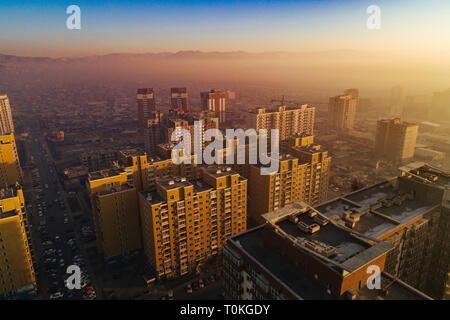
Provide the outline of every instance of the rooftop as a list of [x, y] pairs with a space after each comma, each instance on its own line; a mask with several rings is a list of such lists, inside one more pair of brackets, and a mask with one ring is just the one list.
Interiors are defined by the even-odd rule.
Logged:
[[363, 288], [358, 292], [360, 300], [424, 300], [433, 300], [428, 296], [389, 274], [383, 272], [381, 275], [381, 289], [369, 289], [366, 287]]
[[421, 162], [414, 162], [399, 168], [400, 171], [406, 176], [421, 182], [423, 183], [432, 184], [438, 187], [450, 187], [450, 173], [445, 172], [436, 168], [434, 168]]
[[[403, 179], [403, 177], [395, 179], [391, 179], [365, 188], [317, 206], [315, 209], [325, 216], [338, 223], [344, 224], [359, 234], [372, 239], [379, 239], [381, 236], [403, 224], [408, 222], [419, 216], [427, 213], [440, 205], [440, 202], [434, 202], [417, 197], [414, 192], [403, 190], [399, 187], [399, 179]], [[423, 182], [419, 176], [427, 175], [431, 172], [423, 167], [416, 169], [416, 166], [405, 168], [402, 169], [406, 173], [413, 169], [418, 173], [417, 177], [412, 174], [411, 178], [419, 182]], [[449, 178], [445, 173], [439, 172], [434, 172], [433, 174], [439, 174], [437, 179], [425, 183], [435, 183], [438, 187], [446, 184]]]
[[227, 176], [238, 175], [238, 173], [232, 170], [231, 167], [223, 166], [211, 166], [204, 169], [207, 173], [217, 178]]
[[382, 254], [392, 249], [390, 244], [380, 242], [373, 245], [368, 240], [355, 236], [350, 229], [340, 226], [326, 216], [304, 203], [300, 202], [294, 203], [283, 208], [263, 215], [267, 222], [271, 224], [277, 231], [287, 236], [295, 245], [313, 252], [320, 257], [347, 271], [353, 271]]
[[270, 274], [281, 281], [286, 286], [293, 291], [299, 296], [304, 299], [315, 299], [319, 300], [330, 299], [330, 296], [321, 288], [315, 283], [296, 270], [277, 255], [267, 248], [265, 247], [263, 233], [264, 226], [259, 226], [259, 227], [252, 229], [231, 238], [229, 241], [233, 241], [236, 245], [240, 247], [252, 258]]
[[108, 190], [97, 193], [97, 196], [101, 197], [102, 196], [108, 195], [114, 193], [121, 192], [134, 189], [136, 188], [131, 184], [127, 183], [125, 183], [118, 186], [112, 187], [109, 189]]
[[111, 169], [102, 170], [89, 173], [89, 180], [94, 181], [94, 180], [98, 180], [106, 178], [120, 175], [120, 174], [125, 171], [121, 168], [109, 168]]
[[16, 197], [17, 195], [17, 187], [15, 186], [9, 186], [11, 187], [6, 187], [0, 188], [0, 200], [6, 199], [9, 198]]
[[186, 180], [188, 179], [181, 177], [165, 176], [167, 177], [163, 177], [156, 180], [157, 184], [162, 188], [166, 190], [170, 190], [178, 188], [182, 188], [190, 186], [192, 186], [192, 183]]

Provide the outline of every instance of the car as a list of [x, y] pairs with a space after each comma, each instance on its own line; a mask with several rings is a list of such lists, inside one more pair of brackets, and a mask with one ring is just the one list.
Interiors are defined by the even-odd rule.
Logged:
[[187, 284], [187, 293], [192, 293], [193, 291], [192, 292], [192, 288], [191, 284]]
[[66, 224], [68, 224], [69, 221], [68, 218], [64, 218], [64, 219], [63, 223]]
[[212, 283], [216, 281], [215, 276], [213, 275], [211, 275], [209, 279], [210, 282]]
[[63, 298], [63, 294], [61, 292], [57, 292], [50, 295], [50, 300], [54, 300], [61, 299]]
[[174, 300], [173, 294], [173, 290], [169, 290], [168, 292], [168, 296], [167, 294], [168, 297], [168, 300]]
[[95, 290], [93, 286], [91, 284], [90, 286], [86, 286], [86, 287], [82, 289], [82, 291], [84, 294], [88, 293], [95, 294]]
[[61, 241], [61, 237], [57, 235], [56, 237], [55, 235], [55, 241], [57, 242]]
[[204, 288], [204, 283], [202, 279], [201, 278], [198, 282], [199, 286], [199, 288]]

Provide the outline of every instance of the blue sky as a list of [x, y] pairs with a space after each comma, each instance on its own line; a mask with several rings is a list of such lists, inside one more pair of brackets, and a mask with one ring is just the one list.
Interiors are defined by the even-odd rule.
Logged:
[[[450, 1], [426, 0], [368, 1], [364, 0], [268, 1], [202, 1], [198, 0], [184, 1], [133, 1], [133, 5], [126, 1], [71, 0], [67, 1], [13, 1], [3, 0], [0, 4], [0, 53], [24, 55], [71, 56], [119, 52], [153, 52], [187, 50], [220, 51], [242, 50], [255, 52], [270, 51], [290, 51], [347, 49], [368, 50], [395, 50], [450, 51]], [[366, 28], [366, 7], [375, 3], [381, 7], [382, 30], [371, 31]], [[66, 7], [76, 3], [81, 9], [81, 30], [66, 30]]]

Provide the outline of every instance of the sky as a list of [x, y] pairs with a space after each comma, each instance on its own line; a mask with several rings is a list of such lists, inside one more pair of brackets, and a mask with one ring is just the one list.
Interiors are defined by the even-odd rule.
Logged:
[[[269, 1], [230, 0], [222, 1], [182, 0], [150, 1], [119, 1], [75, 0], [33, 1], [1, 0], [0, 5], [0, 53], [27, 56], [70, 57], [116, 53], [172, 52], [182, 50], [270, 52], [277, 51], [315, 51], [345, 49], [367, 51], [402, 52], [413, 53], [428, 58], [439, 56], [447, 58], [450, 54], [450, 1], [436, 0], [361, 0]], [[81, 10], [81, 30], [67, 30], [66, 25], [66, 8], [70, 5], [78, 5]], [[381, 12], [381, 30], [370, 30], [365, 26], [369, 15], [365, 10], [372, 4], [379, 5]]]

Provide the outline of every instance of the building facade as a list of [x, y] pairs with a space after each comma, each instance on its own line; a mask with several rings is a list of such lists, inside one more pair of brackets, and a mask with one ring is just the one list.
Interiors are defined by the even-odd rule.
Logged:
[[171, 110], [174, 111], [182, 112], [186, 113], [190, 111], [189, 104], [188, 94], [186, 88], [171, 88]]
[[357, 102], [357, 98], [355, 98], [351, 95], [338, 95], [340, 96], [330, 97], [329, 101], [328, 110], [328, 125], [330, 130], [345, 131], [349, 130], [353, 130], [355, 118]]
[[22, 183], [22, 172], [19, 160], [14, 134], [10, 132], [10, 134], [0, 136], [0, 186], [6, 186], [15, 185], [17, 182]]
[[326, 151], [323, 151], [319, 145], [314, 145], [313, 136], [304, 135], [293, 137], [289, 140], [289, 146], [286, 154], [280, 155], [279, 168], [278, 172], [268, 175], [261, 174], [262, 165], [248, 165], [248, 170], [243, 174], [248, 178], [249, 188], [249, 216], [256, 221], [260, 221], [262, 214], [268, 212], [282, 208], [291, 203], [302, 201], [312, 205], [325, 201], [327, 197], [331, 159]]
[[139, 196], [144, 250], [159, 279], [171, 278], [183, 275], [195, 270], [202, 261], [217, 254], [225, 244], [228, 237], [246, 230], [246, 205], [247, 181], [238, 174], [227, 168], [213, 167], [202, 169], [202, 178], [192, 183], [181, 177], [167, 177], [159, 179], [156, 184], [156, 191], [142, 191]]
[[220, 90], [214, 89], [207, 92], [200, 92], [201, 100], [201, 106], [202, 110], [207, 110], [213, 112], [219, 117], [220, 123], [224, 123], [226, 120], [226, 93]]
[[117, 166], [89, 174], [88, 188], [91, 201], [99, 251], [103, 254], [106, 259], [127, 254], [141, 247], [141, 231], [139, 221], [139, 205], [138, 192], [145, 190], [156, 190], [156, 180], [168, 175], [182, 175], [194, 180], [198, 174], [195, 163], [175, 165], [170, 159], [153, 158], [144, 153], [134, 151], [121, 151]]
[[246, 117], [247, 123], [247, 128], [252, 129], [256, 129], [258, 133], [260, 129], [267, 129], [269, 138], [270, 138], [270, 129], [279, 129], [279, 137], [280, 141], [287, 140], [293, 135], [304, 134], [312, 135], [314, 131], [315, 112], [315, 108], [307, 105], [302, 105], [301, 107], [292, 109], [287, 109], [286, 106], [279, 106], [276, 111], [267, 111], [262, 107], [248, 113]]
[[419, 126], [416, 124], [409, 123], [397, 118], [393, 119], [387, 120], [379, 120], [377, 123], [374, 151], [377, 156], [387, 159], [395, 163], [400, 163], [409, 161], [414, 157], [415, 149]]
[[1, 94], [0, 92], [0, 135], [6, 135], [12, 133], [14, 133], [14, 128], [12, 116], [12, 113], [9, 100], [7, 95], [5, 94]]
[[[264, 215], [265, 224], [232, 237], [223, 250], [222, 271], [224, 282], [224, 295], [227, 299], [250, 300], [298, 300], [309, 299], [318, 300], [341, 299], [421, 299], [430, 299], [426, 295], [391, 277], [383, 272], [387, 255], [392, 249], [392, 245], [381, 241], [374, 242], [367, 238], [353, 233], [345, 227], [334, 223], [315, 209], [302, 202], [297, 202]], [[372, 272], [368, 272], [369, 268], [381, 272], [382, 288], [373, 290], [365, 290]]]
[[27, 215], [25, 209], [25, 202], [21, 188], [17, 186], [0, 188], [0, 300], [23, 295], [24, 298], [31, 298], [37, 289], [33, 262], [33, 250], [29, 224]]
[[153, 88], [141, 88], [137, 90], [137, 94], [136, 98], [138, 115], [139, 127], [142, 132], [146, 127], [148, 118], [150, 120], [150, 115], [156, 110], [155, 95]]

